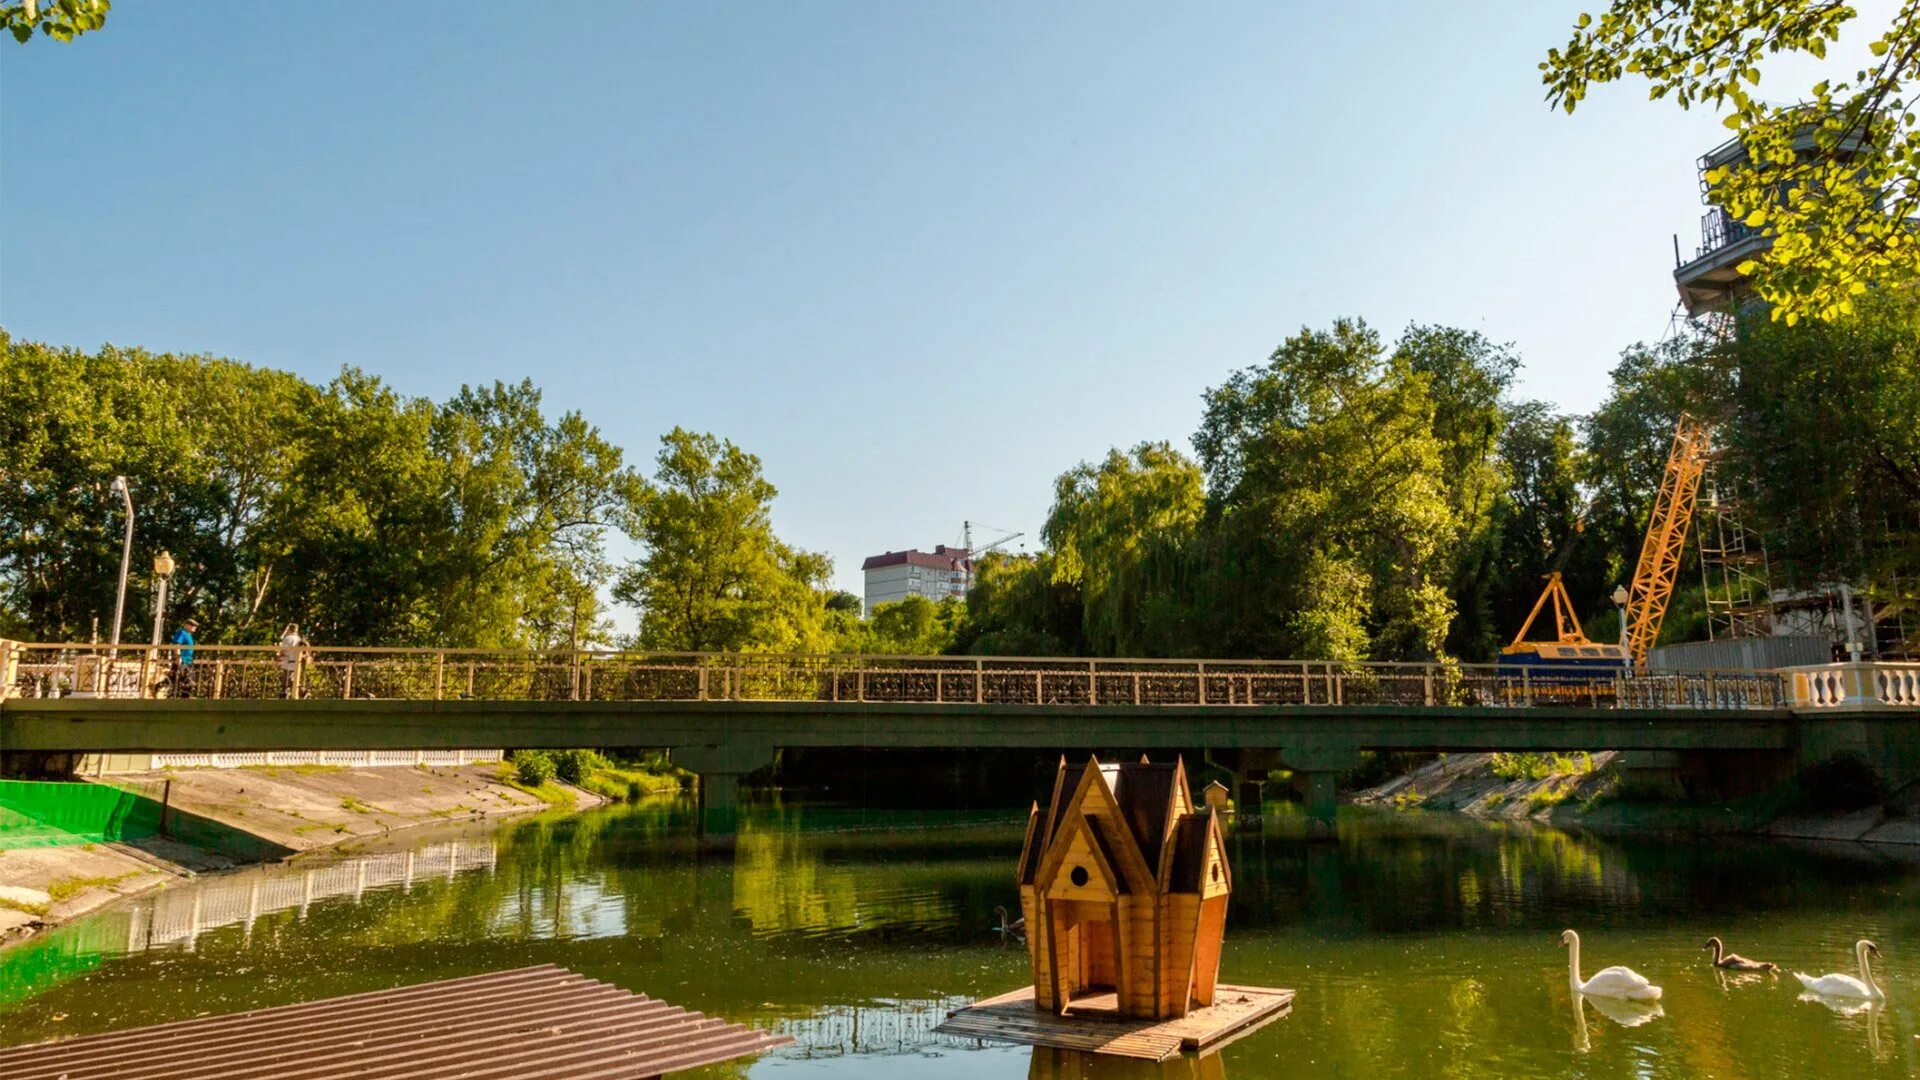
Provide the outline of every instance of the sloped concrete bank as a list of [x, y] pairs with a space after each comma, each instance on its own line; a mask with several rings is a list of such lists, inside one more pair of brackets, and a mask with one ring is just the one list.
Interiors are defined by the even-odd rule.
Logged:
[[519, 815], [550, 808], [579, 810], [605, 802], [601, 797], [551, 781], [537, 793], [508, 783], [498, 763], [457, 767], [371, 768], [291, 767], [173, 770], [113, 777], [142, 790], [167, 790], [166, 835], [126, 842], [0, 850], [0, 946], [81, 916], [117, 900], [207, 872], [281, 859], [347, 842], [426, 825]]
[[1541, 775], [1515, 775], [1512, 767], [1496, 770], [1494, 753], [1452, 754], [1351, 796], [1352, 803], [1376, 808], [1457, 812], [1482, 818], [1523, 820], [1601, 830], [1699, 834], [1736, 833], [1803, 839], [1920, 845], [1920, 784], [1891, 793], [1881, 805], [1846, 813], [1818, 814], [1795, 810], [1791, 791], [1716, 802], [1650, 799], [1637, 792], [1618, 754], [1601, 752], [1588, 755], [1562, 755]]

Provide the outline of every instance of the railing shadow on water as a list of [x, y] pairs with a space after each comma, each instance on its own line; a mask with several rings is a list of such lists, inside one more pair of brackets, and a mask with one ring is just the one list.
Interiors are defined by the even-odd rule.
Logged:
[[1745, 671], [1633, 672], [1618, 668], [1379, 662], [951, 657], [726, 653], [650, 653], [615, 650], [537, 651], [239, 646], [197, 646], [188, 664], [175, 646], [112, 650], [100, 645], [8, 643], [12, 673], [4, 689], [15, 697], [165, 697], [219, 700], [409, 700], [559, 702], [789, 702], [916, 705], [1082, 707], [1321, 707], [1508, 708], [1548, 706], [1589, 708], [1771, 710], [1787, 704], [1787, 683], [1782, 673]]

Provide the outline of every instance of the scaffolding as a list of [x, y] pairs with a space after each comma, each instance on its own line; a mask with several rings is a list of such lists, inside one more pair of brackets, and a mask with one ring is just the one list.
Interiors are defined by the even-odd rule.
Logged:
[[1699, 520], [1697, 544], [1709, 640], [1769, 636], [1773, 629], [1771, 577], [1764, 539], [1745, 525], [1738, 485], [1719, 468], [1721, 453], [1710, 448], [1705, 458], [1697, 511]]

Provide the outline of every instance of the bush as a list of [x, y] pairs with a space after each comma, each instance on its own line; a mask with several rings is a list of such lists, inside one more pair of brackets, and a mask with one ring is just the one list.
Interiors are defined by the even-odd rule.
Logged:
[[562, 782], [575, 786], [581, 786], [593, 772], [609, 766], [608, 760], [597, 751], [589, 749], [568, 749], [554, 755], [555, 774]]
[[538, 787], [555, 777], [557, 769], [554, 757], [550, 752], [542, 750], [517, 750], [509, 758], [518, 782], [529, 787]]

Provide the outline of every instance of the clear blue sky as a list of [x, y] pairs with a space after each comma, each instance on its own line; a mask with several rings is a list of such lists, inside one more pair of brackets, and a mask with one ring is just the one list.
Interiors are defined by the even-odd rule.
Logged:
[[1726, 135], [1714, 115], [1650, 103], [1637, 86], [1601, 92], [1571, 118], [1544, 107], [1535, 65], [1586, 3], [1214, 4], [159, 4], [122, 0], [103, 31], [69, 45], [0, 43], [0, 323], [23, 338], [219, 354], [324, 380], [346, 363], [376, 372], [406, 392], [443, 397], [465, 382], [533, 377], [554, 411], [578, 408], [643, 464], [673, 424], [724, 434], [760, 456], [780, 492], [775, 523], [789, 541], [833, 555], [838, 583], [856, 592], [864, 554], [957, 540], [963, 518], [1037, 533], [1057, 473], [1112, 446], [1192, 434], [1202, 392], [1303, 326], [1358, 314], [1391, 336], [1411, 321], [1459, 324], [1516, 344], [1526, 359], [1521, 392], [1582, 412], [1597, 402], [1618, 349], [1667, 330], [1675, 232], [1690, 253], [1700, 212], [1693, 159]]

